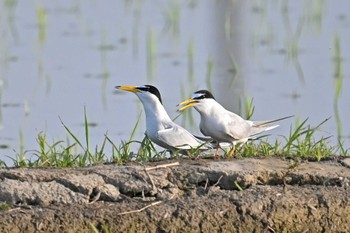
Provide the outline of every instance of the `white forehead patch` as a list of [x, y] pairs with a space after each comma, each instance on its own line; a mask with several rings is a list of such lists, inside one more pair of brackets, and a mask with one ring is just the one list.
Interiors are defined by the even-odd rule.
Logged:
[[191, 98], [193, 99], [197, 99], [203, 96], [205, 94], [203, 93], [193, 93]]

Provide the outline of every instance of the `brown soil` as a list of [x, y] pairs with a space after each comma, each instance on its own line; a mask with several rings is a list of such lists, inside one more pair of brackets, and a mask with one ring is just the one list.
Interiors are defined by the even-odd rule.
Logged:
[[[154, 163], [149, 163], [144, 166], [134, 163], [123, 166], [113, 164], [71, 169], [0, 169], [0, 202], [11, 207], [5, 210], [0, 210], [0, 232], [93, 232], [91, 224], [102, 232], [105, 226], [111, 232], [350, 232], [350, 159], [311, 162], [303, 161], [294, 166], [290, 161], [277, 158], [259, 159], [215, 160], [171, 160]], [[162, 164], [174, 165], [150, 170], [145, 169]], [[179, 161], [179, 165], [172, 164]]]

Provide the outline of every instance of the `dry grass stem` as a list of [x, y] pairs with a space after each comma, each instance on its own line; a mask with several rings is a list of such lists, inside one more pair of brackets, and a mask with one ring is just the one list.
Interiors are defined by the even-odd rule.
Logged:
[[223, 177], [223, 175], [221, 175], [217, 182], [213, 185], [213, 187], [217, 186]]
[[174, 166], [178, 166], [180, 165], [179, 162], [174, 162], [176, 163], [163, 164], [152, 167], [146, 167], [145, 170], [146, 171], [154, 170], [162, 168], [172, 167]]
[[151, 207], [154, 206], [158, 205], [164, 202], [162, 201], [157, 201], [155, 202], [154, 202], [140, 209], [136, 210], [129, 211], [120, 213], [117, 215], [124, 215], [134, 213], [139, 213], [146, 209]]
[[155, 192], [156, 192], [157, 189], [155, 184], [154, 183], [154, 182], [147, 170], [147, 168], [145, 168], [144, 171], [146, 174], [151, 183], [152, 187], [152, 191]]

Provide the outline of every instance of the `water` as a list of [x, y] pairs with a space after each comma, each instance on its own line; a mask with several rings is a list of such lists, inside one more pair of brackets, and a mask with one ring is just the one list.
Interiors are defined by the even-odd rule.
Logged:
[[[122, 140], [128, 140], [142, 107], [137, 98], [132, 93], [121, 93], [114, 90], [115, 85], [131, 85], [152, 84], [158, 87], [163, 95], [163, 102], [171, 117], [177, 116], [176, 104], [190, 96], [192, 92], [203, 88], [211, 90], [218, 101], [227, 108], [244, 115], [243, 103], [245, 99], [253, 98], [255, 109], [253, 120], [271, 119], [295, 114], [296, 118], [282, 122], [280, 127], [273, 131], [273, 135], [288, 135], [290, 127], [295, 125], [295, 119], [308, 119], [309, 124], [316, 125], [327, 118], [332, 117], [321, 129], [320, 136], [333, 136], [330, 142], [336, 144], [338, 134], [348, 148], [349, 144], [350, 128], [346, 121], [350, 116], [346, 99], [350, 98], [349, 77], [350, 26], [349, 1], [339, 0], [334, 4], [329, 1], [242, 1], [143, 1], [139, 0], [102, 2], [98, 1], [9, 1], [0, 3], [0, 90], [1, 102], [0, 159], [10, 163], [23, 144], [26, 151], [38, 149], [36, 138], [39, 132], [45, 132], [49, 141], [66, 140], [67, 134], [59, 118], [84, 142], [84, 106], [90, 125], [91, 146], [101, 145], [106, 132], [117, 145]], [[193, 109], [176, 120], [192, 132], [198, 134], [198, 114]], [[144, 116], [134, 138], [141, 141], [145, 128]], [[341, 88], [337, 98], [337, 82]], [[34, 153], [28, 152], [26, 157], [31, 158]], [[19, 139], [22, 133], [24, 142]]]

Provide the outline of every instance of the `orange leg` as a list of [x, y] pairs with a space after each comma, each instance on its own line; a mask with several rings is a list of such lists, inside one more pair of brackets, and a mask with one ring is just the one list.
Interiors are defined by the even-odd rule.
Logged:
[[230, 150], [227, 156], [230, 157], [232, 157], [235, 151], [235, 147], [234, 144], [231, 150]]
[[220, 147], [218, 145], [217, 149], [216, 147], [215, 158], [219, 157], [219, 151]]

